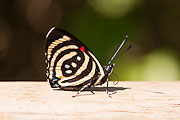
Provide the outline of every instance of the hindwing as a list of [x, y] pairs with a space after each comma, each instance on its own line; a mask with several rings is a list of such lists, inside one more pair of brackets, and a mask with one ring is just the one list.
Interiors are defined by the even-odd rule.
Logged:
[[58, 86], [53, 86], [53, 85], [58, 83], [59, 87], [81, 87], [88, 84], [94, 86], [98, 84], [105, 75], [103, 68], [98, 60], [90, 50], [80, 41], [72, 35], [69, 33], [63, 30], [53, 27], [48, 33], [46, 37], [46, 42], [45, 51], [47, 67], [47, 79], [53, 88]]

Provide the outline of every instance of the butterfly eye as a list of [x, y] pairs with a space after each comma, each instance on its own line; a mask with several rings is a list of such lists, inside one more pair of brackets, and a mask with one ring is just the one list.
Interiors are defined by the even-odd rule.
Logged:
[[71, 64], [74, 68], [77, 67], [77, 64], [74, 62], [71, 63]]
[[77, 56], [77, 60], [80, 61], [81, 59], [81, 57], [79, 56]]

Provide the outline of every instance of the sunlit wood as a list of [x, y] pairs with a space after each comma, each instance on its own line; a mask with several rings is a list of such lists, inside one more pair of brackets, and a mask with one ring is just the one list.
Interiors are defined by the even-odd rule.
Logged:
[[91, 119], [114, 120], [179, 120], [180, 118], [180, 82], [121, 82], [117, 85], [113, 85], [111, 81], [109, 90], [112, 92], [117, 92], [116, 94], [112, 94], [112, 99], [105, 92], [106, 88], [105, 86], [93, 88], [95, 94], [93, 94], [88, 90], [82, 91], [79, 96], [73, 98], [71, 97], [77, 93], [77, 91], [72, 91], [52, 90], [49, 86], [47, 82], [0, 82], [0, 120], [70, 120], [74, 119], [81, 120]]

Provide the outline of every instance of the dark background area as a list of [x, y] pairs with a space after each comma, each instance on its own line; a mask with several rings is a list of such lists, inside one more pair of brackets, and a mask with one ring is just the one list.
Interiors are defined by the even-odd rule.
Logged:
[[[125, 36], [127, 34], [129, 38], [123, 49], [125, 49], [131, 44], [134, 46], [129, 51], [122, 55], [115, 61], [116, 65], [113, 72], [119, 76], [119, 80], [151, 80], [155, 81], [162, 80], [180, 80], [180, 19], [180, 0], [108, 0], [59, 0], [6, 0], [0, 1], [0, 80], [46, 80], [46, 76], [45, 73], [46, 69], [44, 53], [44, 43], [46, 34], [51, 27], [55, 26], [70, 32], [78, 38], [91, 49], [103, 65], [106, 65]], [[110, 78], [112, 80], [117, 80], [116, 76], [112, 74]]]

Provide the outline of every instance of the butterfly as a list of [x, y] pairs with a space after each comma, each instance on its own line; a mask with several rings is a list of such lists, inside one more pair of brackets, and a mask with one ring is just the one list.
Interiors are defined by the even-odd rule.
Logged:
[[[80, 92], [86, 88], [95, 87], [93, 86], [101, 85], [107, 82], [107, 94], [108, 92], [108, 77], [112, 72], [115, 65], [111, 63], [114, 58], [117, 54], [125, 42], [127, 38], [127, 35], [107, 65], [103, 66], [101, 64], [96, 57], [91, 51], [88, 47], [70, 33], [64, 30], [53, 27], [49, 31], [46, 36], [45, 47], [45, 53], [47, 68], [47, 80], [52, 88], [56, 88], [66, 90], [79, 90], [77, 94], [72, 97], [76, 97]], [[92, 90], [90, 91], [94, 94]]]

